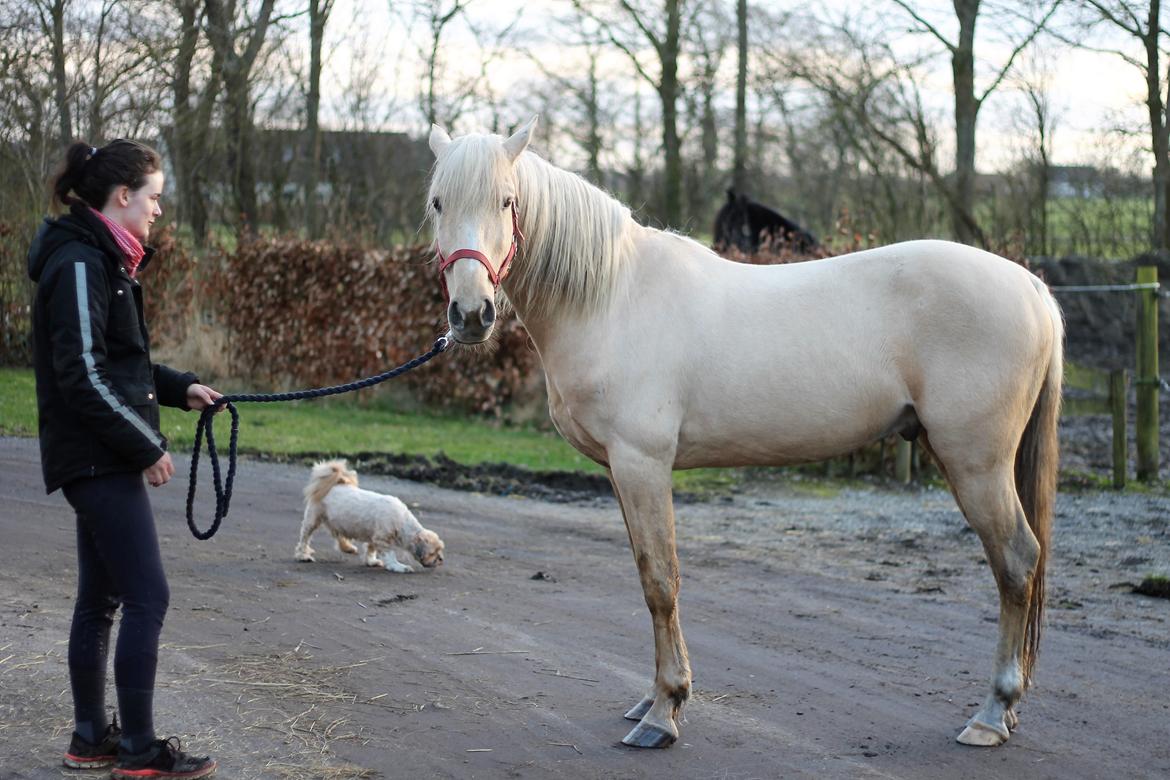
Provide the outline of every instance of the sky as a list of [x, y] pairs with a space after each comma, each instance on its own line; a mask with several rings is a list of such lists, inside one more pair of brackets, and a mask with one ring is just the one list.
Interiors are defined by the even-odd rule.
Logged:
[[[364, 62], [376, 75], [375, 103], [369, 117], [382, 128], [419, 133], [425, 130], [416, 97], [420, 76], [420, 46], [424, 28], [407, 29], [408, 3], [388, 0], [337, 0], [326, 39], [328, 53], [323, 88], [323, 122], [335, 125], [351, 110], [359, 79], [354, 78], [354, 62]], [[1144, 137], [1103, 136], [1103, 130], [1119, 126], [1142, 128], [1145, 121], [1143, 77], [1139, 71], [1115, 55], [1044, 44], [1042, 57], [1048, 60], [1049, 93], [1055, 120], [1053, 135], [1053, 161], [1058, 164], [1100, 164], [1109, 158], [1140, 157]], [[552, 68], [563, 67], [567, 50], [549, 37], [556, 29], [551, 17], [567, 3], [550, 0], [472, 0], [468, 13], [477, 25], [504, 25], [519, 14], [518, 37]], [[1031, 129], [1022, 95], [1005, 82], [980, 112], [978, 168], [985, 171], [1002, 169], [1018, 159], [1026, 131]], [[505, 102], [503, 121], [513, 125], [524, 121], [531, 112], [522, 106], [526, 85], [536, 71], [530, 57], [512, 49], [490, 67], [492, 88]], [[479, 63], [478, 44], [465, 24], [457, 24], [445, 36], [444, 52], [454, 75], [462, 68], [470, 75]], [[949, 61], [941, 55], [933, 60], [923, 78], [930, 107], [941, 118], [949, 117], [952, 104]], [[992, 62], [1005, 60], [1011, 46], [993, 30], [978, 39], [978, 51]], [[920, 4], [920, 11], [950, 35], [948, 2], [928, 0]], [[843, 0], [822, 0], [817, 7], [821, 14], [851, 7]], [[931, 38], [908, 36], [899, 42], [909, 47], [936, 46]], [[481, 129], [482, 116], [462, 122], [455, 132]], [[758, 4], [773, 11], [798, 7], [794, 4], [763, 0]], [[889, 16], [903, 13], [890, 4], [880, 12]], [[614, 53], [613, 67], [624, 67], [621, 54]], [[734, 63], [734, 51], [724, 58], [729, 66]], [[1017, 63], [1028, 68], [1024, 57]]]

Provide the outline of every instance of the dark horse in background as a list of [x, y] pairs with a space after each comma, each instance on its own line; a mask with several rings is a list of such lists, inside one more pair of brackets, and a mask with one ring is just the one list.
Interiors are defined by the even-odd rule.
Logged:
[[713, 242], [716, 250], [724, 250], [733, 247], [750, 254], [758, 251], [762, 246], [766, 248], [788, 249], [798, 254], [807, 254], [819, 248], [819, 242], [813, 234], [776, 211], [752, 200], [747, 195], [728, 189], [728, 199], [716, 215]]

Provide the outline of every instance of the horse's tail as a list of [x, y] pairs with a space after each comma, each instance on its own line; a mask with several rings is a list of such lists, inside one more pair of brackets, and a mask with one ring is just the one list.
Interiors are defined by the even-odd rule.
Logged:
[[1040, 550], [1029, 598], [1027, 622], [1021, 661], [1025, 685], [1029, 684], [1033, 667], [1037, 656], [1042, 627], [1045, 592], [1045, 572], [1050, 546], [1058, 473], [1058, 424], [1062, 395], [1064, 327], [1062, 314], [1057, 303], [1043, 283], [1035, 279], [1035, 284], [1047, 307], [1052, 322], [1053, 338], [1045, 378], [1020, 442], [1015, 463], [1015, 479], [1017, 491], [1029, 526], [1039, 543]]

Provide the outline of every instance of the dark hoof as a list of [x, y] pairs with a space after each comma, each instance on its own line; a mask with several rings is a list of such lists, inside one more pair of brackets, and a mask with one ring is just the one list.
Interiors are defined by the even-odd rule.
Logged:
[[623, 738], [622, 743], [628, 746], [647, 748], [667, 748], [677, 740], [677, 734], [657, 726], [641, 722]]
[[646, 696], [625, 714], [624, 718], [635, 721], [641, 721], [644, 716], [649, 712], [655, 700], [653, 696]]

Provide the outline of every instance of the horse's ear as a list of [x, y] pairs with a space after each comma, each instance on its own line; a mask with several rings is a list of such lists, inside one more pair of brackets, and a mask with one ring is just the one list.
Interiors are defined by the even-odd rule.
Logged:
[[429, 137], [429, 144], [430, 148], [437, 158], [451, 142], [451, 138], [447, 132], [436, 124], [432, 124], [431, 131]]
[[507, 139], [503, 143], [504, 148], [513, 162], [518, 158], [528, 145], [539, 116], [533, 116], [528, 122]]

